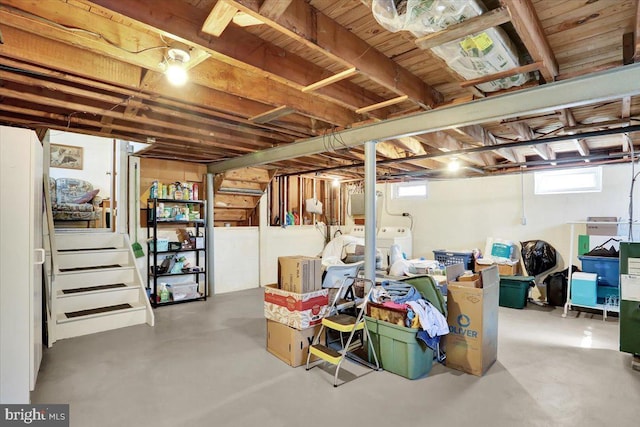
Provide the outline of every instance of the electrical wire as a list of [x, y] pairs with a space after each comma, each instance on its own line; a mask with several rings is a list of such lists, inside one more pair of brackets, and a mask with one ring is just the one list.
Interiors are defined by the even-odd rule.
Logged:
[[158, 49], [166, 49], [170, 46], [162, 39], [165, 44], [164, 46], [155, 46], [146, 48], [139, 50], [130, 50], [121, 46], [99, 33], [93, 31], [80, 28], [63, 25], [46, 18], [9, 6], [4, 6], [13, 12], [26, 18], [31, 19], [62, 30], [73, 33], [82, 33], [103, 40], [110, 45], [123, 51], [133, 54], [139, 54]]

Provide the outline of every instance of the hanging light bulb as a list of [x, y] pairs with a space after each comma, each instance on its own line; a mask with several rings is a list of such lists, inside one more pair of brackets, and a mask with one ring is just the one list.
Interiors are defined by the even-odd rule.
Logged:
[[181, 49], [175, 48], [170, 48], [167, 53], [167, 65], [165, 73], [169, 82], [176, 86], [182, 86], [187, 82], [188, 76], [186, 68], [186, 64], [190, 59], [189, 53]]
[[448, 170], [452, 172], [455, 172], [459, 170], [460, 168], [460, 163], [457, 161], [459, 160], [453, 159], [448, 165]]
[[339, 187], [340, 185], [340, 180], [338, 178], [334, 178], [332, 183], [333, 187]]

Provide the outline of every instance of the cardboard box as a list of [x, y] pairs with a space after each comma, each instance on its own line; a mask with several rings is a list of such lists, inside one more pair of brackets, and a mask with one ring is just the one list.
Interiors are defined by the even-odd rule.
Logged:
[[612, 224], [586, 224], [587, 235], [615, 236], [618, 234], [618, 223], [617, 225], [618, 218], [614, 217], [588, 217], [586, 221], [601, 222], [611, 222]]
[[[302, 330], [296, 330], [278, 322], [270, 320], [266, 320], [267, 326], [267, 338], [266, 343], [267, 351], [279, 358], [279, 359], [293, 367], [300, 366], [306, 364], [308, 349], [314, 338], [320, 329], [320, 325]], [[312, 356], [312, 362], [318, 359], [314, 356]], [[320, 343], [325, 344], [322, 338]]]
[[498, 267], [499, 275], [504, 276], [512, 276], [520, 274], [520, 263], [516, 262], [513, 264], [498, 264], [494, 263], [488, 264], [480, 264], [476, 259], [475, 265], [475, 269], [474, 271], [478, 272], [484, 269], [495, 265]]
[[322, 280], [321, 259], [317, 258], [302, 256], [287, 256], [278, 258], [278, 275], [280, 288], [289, 292], [306, 293], [322, 289]]
[[266, 318], [287, 325], [296, 329], [300, 330], [315, 326], [320, 323], [328, 307], [328, 289], [321, 290], [302, 294], [286, 291], [278, 288], [278, 284], [270, 284], [265, 287], [264, 302], [264, 313]]
[[[499, 276], [497, 266], [491, 266], [480, 271], [483, 288], [475, 288], [459, 285], [466, 282], [448, 282], [448, 289], [447, 304], [448, 312], [447, 317], [450, 333], [445, 336], [446, 366], [475, 375], [482, 376], [497, 359], [498, 306], [499, 300]], [[450, 273], [455, 276], [455, 271]]]

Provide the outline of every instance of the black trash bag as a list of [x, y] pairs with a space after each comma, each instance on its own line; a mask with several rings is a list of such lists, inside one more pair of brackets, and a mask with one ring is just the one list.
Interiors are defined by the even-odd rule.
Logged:
[[556, 264], [556, 250], [551, 245], [544, 241], [540, 240], [533, 240], [531, 241], [521, 242], [521, 252], [523, 261], [528, 274], [531, 275], [536, 276], [553, 268]]
[[605, 246], [610, 242], [620, 242], [620, 240], [615, 238], [611, 238], [599, 246], [597, 246], [590, 251], [583, 255], [590, 256], [613, 257], [619, 258], [619, 251], [615, 249], [612, 244], [608, 250]]
[[[563, 306], [567, 299], [567, 293], [569, 269], [565, 269], [565, 270], [547, 275], [543, 282], [546, 286], [547, 304], [554, 306]], [[572, 264], [571, 269], [571, 273], [582, 271], [576, 266]]]

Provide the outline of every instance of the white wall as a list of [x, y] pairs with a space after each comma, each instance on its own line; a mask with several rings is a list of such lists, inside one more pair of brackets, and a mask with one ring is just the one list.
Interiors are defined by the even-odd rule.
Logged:
[[113, 143], [112, 139], [98, 137], [81, 134], [51, 130], [50, 133], [50, 143], [57, 144], [83, 147], [83, 169], [81, 170], [59, 168], [51, 167], [48, 174], [53, 178], [71, 178], [82, 179], [92, 183], [93, 187], [100, 189], [98, 195], [104, 199], [110, 197], [111, 193], [111, 175], [107, 175], [107, 172], [112, 172]]
[[[599, 193], [549, 195], [534, 195], [534, 173], [524, 173], [524, 215], [527, 224], [522, 226], [521, 178], [520, 174], [478, 178], [428, 182], [428, 199], [418, 200], [390, 200], [391, 185], [378, 184], [378, 190], [383, 191], [387, 200], [389, 212], [408, 212], [414, 217], [413, 240], [413, 256], [433, 259], [433, 250], [445, 248], [453, 250], [458, 249], [484, 248], [487, 236], [512, 240], [517, 242], [538, 239], [544, 240], [554, 246], [560, 255], [559, 264], [565, 265], [569, 254], [570, 227], [567, 222], [586, 219], [591, 216], [613, 216], [628, 220], [628, 208], [631, 177], [631, 167], [627, 165], [603, 166], [603, 191]], [[401, 217], [392, 217], [383, 211], [382, 225], [397, 224], [408, 225], [408, 221]], [[576, 234], [584, 234], [584, 226], [580, 225], [576, 227]], [[635, 217], [640, 217], [639, 203], [635, 203]], [[580, 265], [576, 258], [573, 264]], [[640, 194], [635, 200], [640, 200]]]

